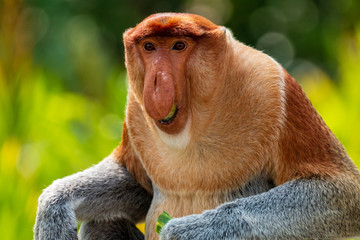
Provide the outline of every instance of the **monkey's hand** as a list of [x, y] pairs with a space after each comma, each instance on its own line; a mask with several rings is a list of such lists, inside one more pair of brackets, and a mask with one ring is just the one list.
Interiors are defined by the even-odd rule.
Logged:
[[343, 183], [314, 179], [294, 180], [274, 188], [267, 192], [225, 203], [213, 210], [209, 210], [197, 215], [191, 215], [171, 220], [165, 225], [160, 233], [161, 240], [180, 240], [191, 239], [195, 240], [220, 239], [333, 239], [356, 236], [359, 232], [360, 226], [360, 215], [358, 214], [360, 207], [358, 188], [350, 187], [352, 182], [347, 182], [344, 187]]
[[[54, 239], [59, 240], [72, 240], [77, 239], [77, 219], [86, 223], [95, 221], [110, 222], [119, 219], [123, 219], [132, 224], [134, 224], [145, 217], [150, 205], [152, 197], [149, 193], [147, 193], [127, 170], [113, 159], [109, 157], [98, 164], [86, 170], [53, 182], [49, 187], [44, 190], [39, 199], [36, 221], [34, 229], [34, 240]], [[85, 229], [91, 231], [89, 224]], [[88, 235], [85, 231], [84, 235]]]
[[180, 240], [191, 239], [195, 240], [218, 239], [226, 239], [226, 235], [217, 237], [217, 233], [213, 230], [222, 222], [219, 221], [223, 220], [216, 217], [218, 217], [215, 211], [211, 210], [210, 211], [206, 211], [202, 214], [195, 215], [191, 215], [179, 218], [175, 218], [169, 221], [162, 229], [160, 233], [160, 240]]

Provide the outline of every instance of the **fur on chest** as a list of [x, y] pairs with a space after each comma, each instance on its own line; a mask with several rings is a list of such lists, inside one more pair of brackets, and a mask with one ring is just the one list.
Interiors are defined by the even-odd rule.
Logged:
[[150, 240], [158, 238], [154, 231], [157, 218], [164, 211], [168, 212], [173, 217], [180, 217], [193, 214], [199, 214], [206, 210], [213, 209], [222, 204], [223, 203], [235, 200], [244, 197], [246, 197], [262, 193], [267, 191], [274, 187], [274, 184], [271, 180], [264, 176], [259, 176], [233, 190], [215, 190], [206, 192], [201, 190], [190, 192], [170, 191], [164, 192], [154, 185], [153, 184], [154, 194], [151, 206], [148, 212], [146, 220], [146, 234]]

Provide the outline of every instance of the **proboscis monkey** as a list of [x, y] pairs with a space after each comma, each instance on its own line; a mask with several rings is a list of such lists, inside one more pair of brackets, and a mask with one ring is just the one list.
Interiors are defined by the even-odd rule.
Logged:
[[160, 234], [161, 240], [180, 239], [329, 239], [352, 237], [360, 234], [360, 173], [340, 143], [315, 110], [299, 85], [276, 61], [267, 55], [235, 40], [228, 29], [214, 24], [201, 16], [189, 14], [165, 13], [152, 15], [124, 33], [126, 60], [129, 81], [128, 98], [122, 141], [119, 147], [108, 157], [97, 165], [68, 177], [56, 181], [40, 195], [35, 230], [35, 239], [78, 239], [76, 219], [83, 221], [79, 234], [81, 239], [144, 239], [143, 235], [134, 227], [136, 223], [146, 220], [145, 239], [159, 239], [154, 230], [157, 218], [165, 210], [175, 218], [166, 224]]

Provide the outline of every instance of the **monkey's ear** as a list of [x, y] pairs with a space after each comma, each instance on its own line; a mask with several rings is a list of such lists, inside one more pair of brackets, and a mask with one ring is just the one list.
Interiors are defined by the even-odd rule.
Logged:
[[228, 42], [232, 40], [234, 40], [234, 38], [233, 34], [231, 30], [223, 26], [222, 25], [219, 29], [219, 31], [223, 32], [222, 33], [222, 36], [226, 38]]
[[233, 34], [231, 30], [223, 26], [220, 27], [221, 32], [222, 30], [225, 35], [227, 34], [230, 34], [231, 37], [233, 37]]
[[125, 31], [123, 34], [123, 40], [126, 47], [126, 44], [129, 44], [132, 39], [131, 36], [134, 31], [135, 28], [130, 28], [126, 30]]
[[147, 191], [152, 194], [153, 191], [151, 181], [146, 172], [141, 162], [134, 152], [128, 133], [126, 122], [124, 122], [123, 127], [122, 140], [120, 146], [113, 151], [113, 155], [116, 161], [125, 167], [128, 171], [128, 172], [132, 174], [140, 185]]

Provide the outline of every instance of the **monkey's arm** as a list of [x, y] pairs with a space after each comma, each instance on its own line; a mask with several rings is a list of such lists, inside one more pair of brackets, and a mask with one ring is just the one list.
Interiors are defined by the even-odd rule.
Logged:
[[223, 204], [214, 210], [205, 211], [203, 214], [187, 216], [171, 220], [165, 226], [160, 235], [162, 240], [177, 239], [288, 239], [332, 239], [340, 237], [349, 237], [360, 234], [360, 197], [359, 188], [354, 185], [317, 179], [303, 179], [288, 182], [264, 193]]
[[34, 239], [77, 239], [77, 226], [76, 219], [88, 222], [93, 220], [100, 221], [108, 221], [118, 219], [123, 219], [132, 223], [136, 223], [144, 218], [151, 203], [152, 197], [121, 164], [115, 161], [112, 157], [109, 157], [98, 164], [82, 172], [54, 181], [52, 185], [45, 189], [39, 199], [36, 223], [34, 229]]

